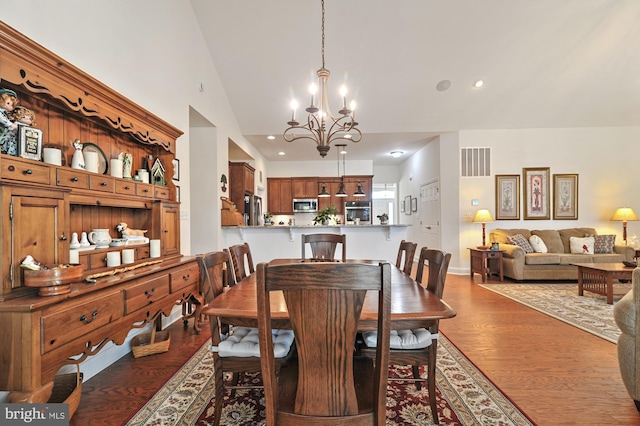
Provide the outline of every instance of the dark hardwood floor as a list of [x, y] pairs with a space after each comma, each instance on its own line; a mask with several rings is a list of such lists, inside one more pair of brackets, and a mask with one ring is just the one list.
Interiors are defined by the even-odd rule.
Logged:
[[[448, 275], [444, 299], [459, 312], [456, 317], [441, 322], [441, 331], [536, 423], [542, 425], [576, 424], [585, 425], [640, 425], [640, 416], [622, 383], [617, 362], [616, 345], [479, 287], [480, 278], [477, 274], [474, 281], [467, 275]], [[124, 424], [177, 370], [208, 339], [208, 330], [197, 336], [190, 327], [186, 331], [178, 321], [171, 326], [171, 347], [169, 352], [136, 359], [129, 354], [84, 384], [80, 406], [70, 425], [110, 426]]]

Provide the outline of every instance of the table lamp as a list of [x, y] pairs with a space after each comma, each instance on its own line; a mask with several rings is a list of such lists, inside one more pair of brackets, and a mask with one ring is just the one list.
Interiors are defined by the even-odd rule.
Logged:
[[611, 219], [611, 220], [616, 221], [622, 221], [623, 229], [623, 239], [626, 246], [627, 244], [627, 221], [639, 221], [638, 217], [632, 208], [626, 207], [618, 208]]
[[481, 250], [486, 250], [490, 248], [486, 244], [486, 233], [485, 228], [486, 222], [493, 222], [494, 220], [489, 210], [487, 209], [479, 209], [475, 214], [473, 220], [471, 221], [475, 223], [480, 222], [482, 225], [482, 246], [476, 247]]

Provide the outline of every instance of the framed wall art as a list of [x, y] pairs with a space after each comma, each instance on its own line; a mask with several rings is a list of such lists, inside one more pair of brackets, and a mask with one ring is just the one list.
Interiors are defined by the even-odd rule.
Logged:
[[405, 212], [405, 202], [403, 199], [400, 203], [400, 212], [403, 213]]
[[520, 175], [495, 175], [495, 204], [496, 220], [520, 220]]
[[550, 220], [550, 196], [549, 167], [544, 168], [523, 168], [524, 202], [525, 207], [524, 220]]
[[411, 215], [411, 197], [410, 195], [406, 195], [403, 202], [404, 204], [404, 209], [405, 215]]
[[180, 163], [179, 159], [173, 159], [173, 165], [174, 171], [173, 178], [171, 178], [175, 181], [180, 181]]
[[411, 211], [413, 212], [417, 212], [418, 208], [417, 198], [411, 198]]
[[578, 174], [553, 174], [553, 220], [578, 220]]

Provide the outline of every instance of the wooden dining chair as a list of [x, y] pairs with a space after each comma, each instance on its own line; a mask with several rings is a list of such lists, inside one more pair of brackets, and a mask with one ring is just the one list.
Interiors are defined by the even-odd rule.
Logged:
[[[389, 347], [391, 288], [391, 264], [369, 264], [317, 262], [274, 265], [259, 263], [257, 270], [257, 282], [258, 320], [263, 378], [265, 389], [266, 424], [283, 426], [308, 424], [319, 425], [385, 425], [385, 413]], [[270, 302], [270, 292], [283, 291], [292, 329], [295, 334], [297, 361], [283, 364], [277, 380], [274, 367]], [[354, 357], [354, 347], [363, 301], [368, 290], [377, 291], [378, 309], [377, 331], [381, 337], [376, 348], [376, 361], [368, 357]]]
[[417, 243], [413, 243], [408, 241], [402, 240], [399, 247], [396, 263], [396, 267], [406, 274], [411, 276], [412, 267], [416, 250], [417, 248]]
[[[414, 382], [417, 389], [421, 389], [421, 382], [427, 381], [428, 396], [434, 422], [438, 424], [438, 415], [437, 411], [435, 387], [436, 382], [435, 378], [437, 349], [437, 340], [439, 336], [439, 320], [435, 320], [429, 323], [427, 327], [408, 330], [394, 330], [391, 334], [389, 365], [412, 365], [413, 379], [405, 378], [401, 379], [395, 378], [389, 380], [404, 380]], [[417, 268], [416, 281], [424, 285], [423, 279], [426, 279], [426, 288], [440, 299], [442, 298], [451, 254], [440, 250], [430, 249], [422, 247]], [[376, 346], [377, 336], [376, 332], [362, 332], [364, 344], [360, 349], [361, 354], [376, 357], [376, 352], [372, 349]], [[421, 378], [419, 371], [419, 365], [426, 365], [427, 379]], [[425, 265], [429, 276], [424, 278]]]
[[238, 282], [255, 272], [253, 261], [249, 244], [245, 242], [242, 244], [232, 245], [229, 249], [235, 276], [235, 282]]
[[[257, 328], [231, 327], [227, 333], [222, 332], [220, 318], [208, 312], [206, 305], [223, 292], [226, 275], [225, 266], [228, 262], [229, 254], [222, 251], [217, 251], [198, 256], [201, 273], [202, 288], [205, 305], [201, 311], [208, 316], [211, 333], [211, 344], [210, 348], [213, 358], [213, 369], [215, 393], [214, 398], [214, 426], [220, 425], [224, 398], [226, 389], [249, 388], [254, 388], [257, 386], [239, 385], [239, 379], [244, 373], [261, 372], [260, 351]], [[292, 356], [293, 352], [293, 332], [289, 330], [274, 330], [273, 339], [275, 348], [271, 358], [275, 360], [276, 370], [282, 361]], [[231, 385], [226, 385], [224, 381], [224, 373], [232, 373]]]
[[335, 260], [335, 255], [338, 243], [341, 245], [342, 252], [341, 261], [346, 261], [346, 234], [301, 234], [302, 246], [302, 259], [306, 259], [305, 249], [307, 244], [309, 244], [311, 249], [311, 258], [315, 260]]

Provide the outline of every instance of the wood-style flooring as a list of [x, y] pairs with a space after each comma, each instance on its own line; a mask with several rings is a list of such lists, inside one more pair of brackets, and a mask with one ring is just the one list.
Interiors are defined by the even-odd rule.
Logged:
[[[622, 383], [617, 362], [616, 345], [479, 287], [479, 274], [473, 280], [467, 275], [448, 274], [444, 298], [458, 313], [457, 317], [441, 322], [441, 331], [538, 425], [640, 425], [640, 416]], [[208, 339], [208, 329], [198, 336], [191, 328], [184, 330], [181, 320], [169, 327], [171, 334], [171, 346], [169, 352], [136, 359], [129, 354], [84, 384], [80, 407], [71, 421], [71, 425], [111, 426], [124, 424], [177, 370]]]

